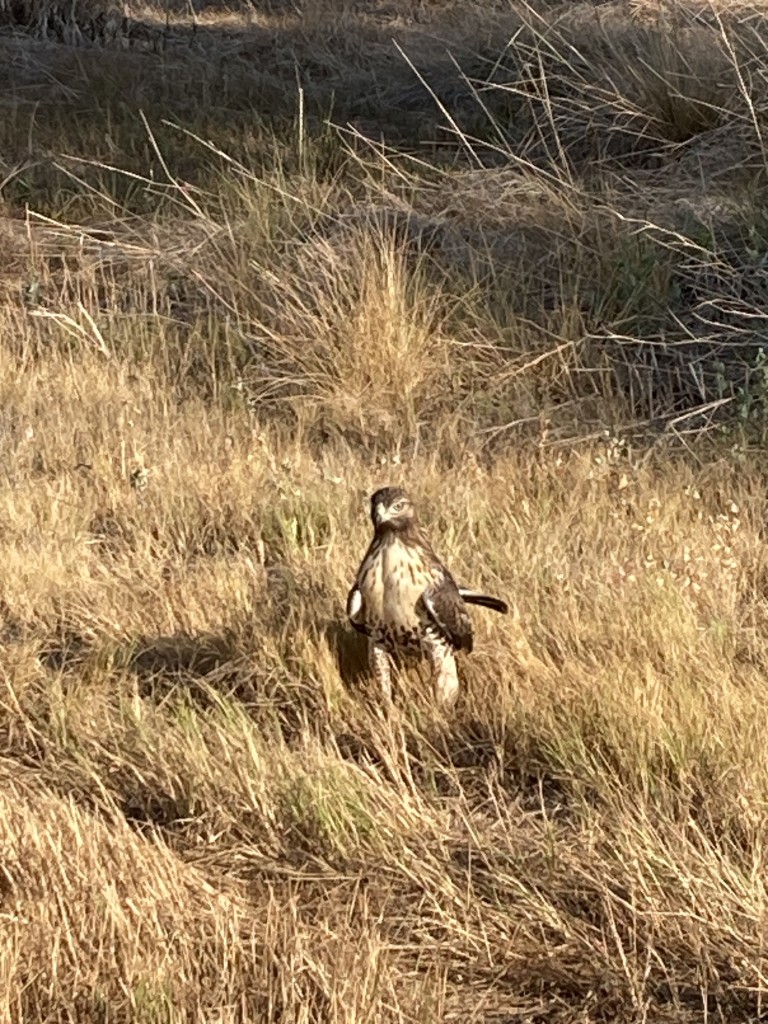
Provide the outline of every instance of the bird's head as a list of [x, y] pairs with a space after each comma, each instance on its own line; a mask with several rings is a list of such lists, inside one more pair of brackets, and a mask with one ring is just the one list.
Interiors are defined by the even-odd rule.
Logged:
[[371, 520], [376, 530], [383, 529], [402, 530], [407, 528], [415, 522], [415, 509], [407, 493], [399, 487], [385, 487], [376, 491], [371, 497]]

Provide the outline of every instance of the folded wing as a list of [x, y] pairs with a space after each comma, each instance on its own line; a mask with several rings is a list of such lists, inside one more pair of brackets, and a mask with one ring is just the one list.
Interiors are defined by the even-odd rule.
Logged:
[[453, 579], [447, 574], [425, 590], [422, 596], [422, 602], [432, 624], [441, 636], [456, 649], [471, 652], [473, 647], [472, 624], [458, 587]]

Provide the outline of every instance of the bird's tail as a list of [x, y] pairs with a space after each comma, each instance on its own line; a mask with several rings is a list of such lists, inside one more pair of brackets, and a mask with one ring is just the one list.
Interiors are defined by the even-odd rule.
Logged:
[[508, 611], [508, 604], [504, 601], [500, 599], [474, 591], [464, 587], [459, 587], [459, 592], [461, 597], [465, 603], [477, 605], [493, 610], [505, 615]]

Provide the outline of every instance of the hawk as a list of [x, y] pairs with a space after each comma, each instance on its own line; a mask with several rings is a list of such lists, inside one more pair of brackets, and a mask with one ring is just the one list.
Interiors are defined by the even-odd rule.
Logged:
[[449, 571], [439, 560], [418, 523], [413, 503], [405, 491], [396, 487], [386, 487], [376, 491], [370, 498], [370, 513], [374, 529], [374, 536], [362, 561], [347, 600], [346, 613], [354, 628], [368, 638], [370, 666], [387, 702], [391, 701], [391, 656], [397, 649], [413, 651], [427, 656], [431, 664], [437, 701], [451, 705], [457, 699], [459, 686], [454, 652], [460, 650], [471, 652], [473, 647], [472, 624], [466, 605], [476, 604], [505, 614], [509, 609], [504, 601], [458, 585]]

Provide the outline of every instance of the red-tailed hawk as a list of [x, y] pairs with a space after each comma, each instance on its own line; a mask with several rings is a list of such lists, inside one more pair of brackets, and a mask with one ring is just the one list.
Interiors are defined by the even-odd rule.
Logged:
[[459, 686], [454, 652], [461, 649], [471, 653], [473, 645], [472, 625], [466, 605], [477, 604], [505, 614], [509, 609], [505, 602], [458, 585], [449, 571], [438, 559], [417, 521], [414, 507], [407, 493], [400, 488], [386, 487], [375, 492], [370, 499], [374, 536], [362, 561], [347, 600], [347, 615], [354, 628], [368, 637], [371, 667], [387, 701], [391, 700], [391, 655], [398, 648], [415, 651], [427, 656], [431, 664], [437, 701], [451, 705], [457, 699]]

